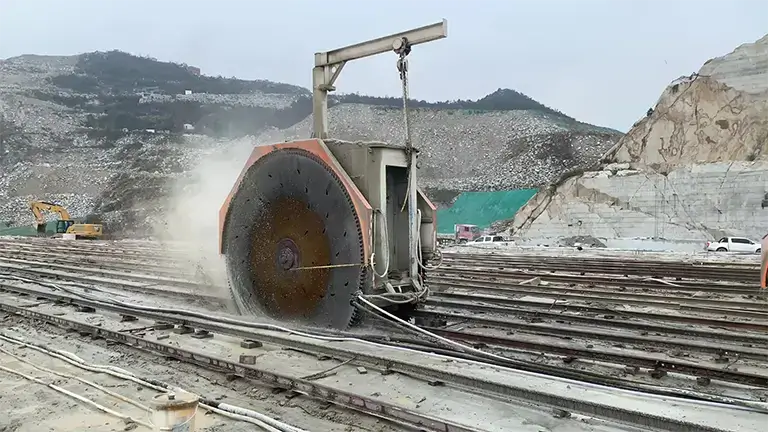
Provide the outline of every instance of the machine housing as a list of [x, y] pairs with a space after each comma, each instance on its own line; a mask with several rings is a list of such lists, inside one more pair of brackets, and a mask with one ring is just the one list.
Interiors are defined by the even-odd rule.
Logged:
[[[413, 46], [447, 38], [447, 20], [430, 25], [315, 54], [312, 76], [313, 116], [313, 139], [255, 147], [220, 212], [220, 251], [225, 257], [233, 304], [242, 313], [262, 312], [280, 319], [292, 318], [313, 324], [341, 328], [359, 321], [360, 298], [395, 312], [409, 312], [426, 298], [425, 263], [436, 251], [436, 208], [417, 187], [417, 149], [412, 145], [408, 109], [408, 56]], [[376, 142], [352, 142], [330, 139], [328, 131], [328, 93], [335, 90], [334, 84], [347, 62], [391, 51], [398, 56], [396, 64], [403, 91], [403, 109], [404, 143], [399, 145]]]
[[[354, 308], [350, 303], [357, 294], [412, 294], [411, 301], [394, 303], [375, 296], [370, 298], [378, 305], [392, 311], [411, 310], [424, 296], [415, 295], [424, 292], [424, 263], [432, 257], [437, 248], [436, 229], [436, 208], [421, 191], [417, 191], [418, 234], [417, 254], [412, 256], [409, 241], [409, 215], [404, 204], [408, 193], [408, 163], [405, 147], [379, 142], [353, 142], [330, 139], [314, 139], [255, 147], [220, 211], [220, 252], [226, 257], [234, 303], [241, 312], [263, 312], [278, 318], [292, 317], [337, 327], [353, 324], [357, 318]], [[284, 239], [270, 242], [247, 231], [251, 226], [259, 224], [258, 219], [249, 219], [250, 215], [269, 203], [254, 207], [247, 207], [268, 193], [253, 188], [255, 178], [270, 167], [259, 163], [273, 155], [284, 155], [292, 161], [309, 157], [326, 168], [337, 185], [349, 203], [348, 207], [341, 201], [317, 216], [326, 222], [323, 232], [333, 244], [341, 235], [332, 228], [345, 226], [344, 238], [359, 236], [360, 252], [355, 252], [352, 243], [339, 243], [338, 252], [326, 263], [312, 263], [328, 267], [329, 277], [312, 280], [325, 286], [308, 288], [317, 296], [317, 301], [306, 303], [298, 315], [246, 305], [243, 300], [252, 289], [274, 296], [283, 295], [243, 274], [254, 271], [242, 257], [257, 254], [274, 254], [276, 266], [280, 251], [274, 250]], [[310, 178], [302, 184], [309, 195], [297, 198], [318, 210], [327, 196], [334, 196], [321, 178]], [[269, 278], [281, 278], [274, 285], [289, 283], [294, 274], [278, 272]], [[285, 180], [269, 189], [285, 189], [285, 195], [291, 195]], [[301, 263], [299, 272], [317, 272], [324, 269], [303, 267], [309, 260]], [[309, 169], [298, 168], [291, 178], [307, 175]], [[359, 265], [359, 273], [352, 274], [349, 265]], [[294, 298], [284, 301], [299, 303], [307, 298]], [[278, 194], [266, 201], [278, 201], [282, 195]], [[413, 272], [412, 259], [421, 271]], [[283, 165], [280, 173], [293, 168]], [[284, 228], [272, 225], [273, 232]], [[296, 245], [296, 256], [303, 254]], [[268, 257], [259, 263], [271, 262]], [[263, 239], [265, 244], [257, 246]]]

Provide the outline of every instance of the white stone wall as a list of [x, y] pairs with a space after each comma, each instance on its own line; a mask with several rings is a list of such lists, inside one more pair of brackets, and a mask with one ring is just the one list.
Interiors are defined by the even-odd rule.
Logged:
[[768, 91], [768, 34], [758, 41], [741, 45], [728, 55], [710, 60], [700, 69], [699, 74], [703, 76], [709, 76], [737, 90], [757, 94]]
[[[768, 162], [725, 162], [683, 166], [671, 171], [667, 176], [630, 169], [609, 169], [587, 173], [564, 183], [546, 205], [547, 194], [542, 192], [528, 210], [518, 215], [514, 225], [523, 237], [541, 239], [554, 239], [578, 235], [590, 235], [600, 238], [663, 238], [671, 240], [706, 240], [724, 235], [741, 235], [759, 239], [768, 232], [768, 208], [761, 208], [761, 203], [768, 189]], [[530, 212], [538, 204], [546, 204], [539, 206], [540, 214]]]

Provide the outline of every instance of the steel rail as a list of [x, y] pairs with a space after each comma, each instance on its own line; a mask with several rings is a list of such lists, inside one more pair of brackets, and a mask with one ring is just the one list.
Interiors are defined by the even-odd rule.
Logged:
[[30, 238], [22, 240], [18, 239], [11, 240], [0, 237], [0, 247], [23, 247], [39, 249], [66, 250], [84, 250], [110, 252], [117, 250], [125, 254], [146, 254], [150, 255], [167, 253], [174, 249], [164, 248], [160, 248], [156, 246], [141, 247], [124, 242], [107, 240], [94, 240], [71, 242], [48, 238], [44, 238], [36, 239]]
[[[727, 334], [717, 334], [703, 333], [708, 337], [697, 340], [687, 340], [656, 336], [628, 334], [620, 334], [598, 328], [575, 328], [558, 325], [550, 325], [542, 323], [530, 323], [510, 320], [505, 318], [474, 315], [431, 309], [418, 310], [418, 316], [427, 317], [435, 315], [449, 322], [448, 327], [474, 325], [505, 330], [521, 331], [527, 333], [539, 335], [547, 335], [559, 338], [582, 338], [586, 340], [596, 340], [623, 343], [642, 344], [656, 348], [660, 346], [682, 350], [686, 350], [717, 355], [717, 356], [736, 355], [740, 358], [745, 358], [758, 360], [768, 363], [768, 350], [735, 345], [716, 345], [710, 341], [715, 340], [734, 342]], [[751, 341], [753, 346], [768, 346], [768, 337], [761, 337], [755, 336]], [[595, 324], [600, 324], [599, 320], [595, 320]]]
[[[726, 302], [718, 300], [688, 299], [684, 297], [664, 296], [649, 294], [633, 294], [575, 288], [564, 289], [553, 286], [543, 290], [529, 285], [523, 286], [497, 281], [488, 276], [488, 280], [462, 278], [446, 276], [444, 272], [430, 277], [431, 285], [438, 287], [468, 287], [490, 291], [550, 295], [558, 293], [559, 297], [580, 300], [591, 300], [582, 294], [607, 294], [611, 297], [594, 296], [596, 301], [616, 303], [620, 298], [625, 304], [634, 304], [657, 305], [651, 299], [659, 299], [664, 302], [675, 302], [693, 305], [713, 306], [734, 309], [747, 309], [760, 313], [760, 303], [748, 302]], [[177, 278], [169, 278], [179, 272], [166, 266], [139, 262], [103, 261], [94, 260], [87, 263], [92, 266], [85, 269], [73, 265], [72, 259], [49, 259], [45, 261], [38, 261], [7, 257], [0, 251], [0, 262], [5, 262], [70, 270], [84, 271], [89, 273], [114, 276], [117, 269], [122, 277], [146, 281], [150, 277], [164, 278], [163, 283], [174, 285], [197, 288], [200, 283], [193, 281], [185, 282]], [[653, 281], [640, 281], [643, 285], [647, 284], [654, 285]], [[716, 289], [725, 288], [730, 292], [732, 287], [713, 287]], [[129, 275], [141, 271], [135, 278]], [[686, 286], [683, 290], [691, 290], [691, 286]], [[748, 311], [740, 313], [745, 317]], [[669, 286], [671, 292], [676, 287]], [[759, 318], [759, 314], [751, 316]], [[150, 272], [153, 276], [145, 274]], [[713, 289], [710, 285], [707, 289]], [[18, 253], [13, 255], [19, 257]]]
[[615, 265], [627, 265], [632, 266], [636, 264], [685, 269], [694, 268], [732, 269], [745, 268], [754, 268], [758, 263], [723, 261], [718, 262], [692, 261], [683, 262], [668, 260], [638, 258], [633, 256], [618, 257], [614, 256], [597, 256], [589, 257], [574, 255], [557, 255], [531, 254], [520, 253], [512, 255], [503, 255], [491, 253], [487, 254], [476, 254], [461, 252], [455, 252], [443, 251], [444, 258], [451, 259], [460, 259], [496, 262], [567, 263], [589, 264], [594, 263], [604, 264], [608, 266]]
[[631, 354], [619, 354], [601, 350], [561, 346], [481, 334], [431, 327], [424, 327], [430, 332], [456, 340], [461, 340], [469, 342], [479, 342], [504, 347], [509, 347], [576, 357], [608, 362], [621, 365], [627, 365], [657, 370], [662, 370], [700, 377], [706, 377], [739, 384], [768, 387], [768, 376], [715, 368], [677, 360], [662, 359]]
[[[517, 293], [531, 295], [555, 295], [559, 298], [578, 300], [657, 306], [666, 305], [670, 302], [680, 303], [690, 310], [707, 311], [700, 308], [692, 308], [689, 306], [711, 306], [727, 309], [728, 314], [760, 318], [760, 303], [697, 299], [665, 295], [661, 296], [652, 294], [634, 294], [587, 289], [550, 287], [543, 289], [528, 285], [509, 284], [493, 280], [465, 279], [438, 275], [430, 278], [431, 285], [438, 288], [470, 288], [503, 293]], [[108, 263], [95, 260], [88, 262], [96, 267], [85, 268], [85, 272], [101, 275], [115, 276], [114, 269], [120, 271], [119, 278], [136, 279], [129, 274], [139, 271], [151, 270], [152, 277], [146, 274], [137, 274], [138, 280], [145, 281], [156, 276], [158, 280], [152, 282], [196, 288], [203, 284], [193, 281], [187, 281], [167, 277], [177, 272], [162, 265], [147, 265], [137, 262], [125, 263], [117, 260]], [[66, 270], [83, 270], [78, 266], [73, 266], [70, 260], [55, 259], [43, 261], [4, 257], [0, 251], [0, 261]], [[611, 296], [599, 296], [598, 293]], [[768, 311], [767, 302], [764, 309]]]
[[162, 268], [177, 268], [191, 262], [182, 258], [173, 258], [169, 256], [159, 256], [155, 257], [147, 256], [133, 256], [124, 254], [120, 251], [114, 251], [103, 254], [83, 253], [80, 251], [58, 251], [20, 248], [15, 250], [7, 249], [0, 249], [0, 257], [11, 259], [22, 257], [33, 257], [36, 259], [45, 261], [52, 260], [65, 261], [70, 263], [74, 262], [89, 263], [103, 263], [107, 264], [116, 263], [122, 261], [139, 267], [144, 266]]
[[764, 315], [768, 320], [768, 302], [758, 300], [748, 301], [738, 301], [722, 299], [709, 299], [661, 294], [629, 293], [621, 291], [578, 288], [574, 287], [543, 286], [497, 283], [493, 281], [481, 281], [456, 278], [435, 277], [429, 279], [429, 285], [433, 293], [438, 292], [452, 291], [458, 289], [472, 291], [472, 293], [484, 293], [510, 296], [514, 295], [539, 296], [558, 299], [613, 304], [619, 304], [667, 307], [711, 307], [717, 310], [722, 310], [742, 316], [759, 318]]
[[[650, 314], [645, 312], [621, 311], [615, 311], [607, 308], [582, 305], [552, 305], [539, 302], [493, 296], [486, 296], [476, 293], [470, 294], [451, 292], [446, 292], [437, 290], [432, 292], [432, 299], [427, 301], [445, 303], [445, 299], [454, 299], [485, 302], [500, 305], [524, 307], [537, 309], [574, 310], [596, 313], [607, 313], [629, 315], [647, 319], [720, 326], [764, 330], [768, 327], [748, 323], [664, 314]], [[95, 278], [91, 276], [59, 273], [39, 268], [22, 269], [18, 268], [9, 269], [5, 268], [6, 272], [24, 275], [33, 277], [46, 276], [54, 280], [61, 279], [84, 283], [97, 283], [102, 285], [133, 292], [171, 297], [183, 297], [194, 300], [207, 305], [214, 305], [218, 307], [227, 307], [226, 301], [219, 297], [208, 295], [198, 291], [201, 288], [211, 288], [189, 281], [182, 281], [181, 287], [194, 287], [197, 291], [188, 293], [178, 292], [157, 287], [163, 283], [173, 287], [175, 280], [171, 279], [157, 279], [150, 276], [142, 275], [140, 279], [145, 284], [138, 284], [104, 278]], [[478, 305], [470, 303], [453, 304], [453, 306], [470, 308], [477, 310]], [[505, 311], [509, 313], [522, 313], [517, 309]], [[738, 315], [739, 311], [722, 311]], [[705, 312], [713, 313], [712, 309]]]
[[[485, 296], [477, 294], [471, 294], [440, 292], [434, 292], [427, 301], [427, 305], [432, 300], [445, 303], [444, 298], [466, 300], [501, 306], [519, 306], [545, 308], [550, 311], [575, 311], [606, 315], [621, 315], [625, 317], [631, 317], [649, 319], [657, 322], [661, 321], [708, 326], [749, 330], [768, 334], [768, 322], [754, 322], [726, 320], [664, 313], [624, 310], [616, 310], [604, 307], [585, 305], [546, 303], [507, 298], [502, 298], [495, 296]], [[517, 308], [507, 308], [507, 313], [514, 313]]]
[[[575, 262], [568, 257], [549, 257], [545, 256], [527, 257], [501, 257], [447, 253], [442, 271], [452, 271], [451, 266], [463, 263], [462, 273], [468, 273], [481, 267], [497, 271], [511, 267], [548, 271], [551, 278], [553, 271], [563, 271], [581, 274], [592, 273], [634, 275], [696, 279], [705, 279], [735, 281], [749, 283], [757, 278], [754, 274], [750, 276], [750, 272], [757, 274], [760, 269], [755, 265], [741, 265], [741, 268], [711, 265], [694, 265], [660, 261], [652, 262], [637, 260], [599, 260], [588, 258], [574, 258]], [[165, 262], [167, 267], [182, 261], [181, 257], [173, 258], [173, 252], [159, 250], [149, 254], [148, 249], [132, 254], [118, 247], [103, 245], [92, 247], [90, 242], [86, 250], [83, 245], [52, 244], [43, 240], [34, 245], [14, 242], [3, 245], [9, 252], [18, 254], [23, 249], [32, 254], [40, 254], [41, 245], [47, 249], [64, 251], [72, 259], [74, 254], [83, 259], [105, 258], [119, 254], [147, 268], [152, 268], [157, 272], [164, 272], [155, 262]], [[128, 265], [115, 264], [128, 270]], [[94, 254], [98, 249], [103, 255]], [[6, 252], [0, 246], [0, 253]]]
[[98, 326], [30, 310], [22, 307], [0, 303], [0, 310], [30, 319], [41, 321], [61, 327], [139, 348], [209, 369], [230, 372], [246, 378], [257, 380], [271, 386], [288, 390], [365, 414], [384, 419], [416, 431], [428, 430], [440, 432], [454, 431], [459, 432], [481, 432], [481, 430], [430, 416], [403, 407], [390, 404], [308, 380], [258, 368], [256, 365], [247, 365], [203, 353], [148, 340], [128, 333], [110, 330]]
[[[567, 369], [556, 367], [544, 368], [540, 365], [529, 365], [510, 359], [508, 363], [502, 363], [492, 362], [501, 366], [509, 366], [514, 368], [536, 373], [542, 373], [554, 376], [559, 376], [568, 379], [573, 379], [591, 382], [600, 385], [615, 386], [626, 389], [635, 390], [632, 386], [621, 382], [617, 382], [609, 377], [597, 373], [587, 372], [580, 372], [574, 375], [569, 373]], [[425, 349], [429, 352], [460, 357], [465, 359], [487, 361], [476, 356], [467, 356], [459, 352], [454, 352], [444, 348], [440, 345], [436, 345], [406, 337], [405, 338], [394, 335], [390, 335], [385, 338], [378, 334], [362, 335], [356, 334], [356, 336], [369, 340], [385, 344], [397, 343], [409, 347], [422, 350]], [[374, 328], [390, 332], [392, 331], [391, 324], [384, 328], [380, 327], [381, 321], [372, 322]], [[176, 295], [172, 297], [179, 299], [187, 299], [195, 294], [172, 292]], [[154, 295], [157, 294], [154, 289], [146, 289], [147, 292]], [[338, 336], [338, 334], [331, 332], [328, 336]], [[768, 337], [765, 342], [768, 343]]]
[[[60, 281], [66, 281], [84, 284], [96, 284], [122, 291], [171, 298], [182, 298], [188, 301], [199, 303], [203, 306], [214, 306], [225, 309], [228, 305], [226, 300], [220, 297], [198, 292], [189, 292], [170, 290], [153, 283], [141, 284], [130, 283], [130, 281], [107, 279], [97, 277], [48, 271], [44, 269], [0, 268], [0, 279], [4, 276], [21, 276], [29, 279], [45, 277], [42, 281], [48, 283], [56, 283]], [[200, 288], [211, 288], [206, 285], [199, 285]]]
[[522, 262], [496, 263], [489, 260], [444, 260], [441, 268], [449, 269], [453, 267], [463, 267], [486, 268], [496, 270], [506, 270], [510, 269], [534, 271], [543, 271], [563, 273], [615, 275], [626, 276], [638, 276], [660, 278], [671, 278], [677, 280], [707, 280], [729, 282], [747, 283], [759, 277], [759, 268], [728, 269], [724, 268], [678, 269], [667, 268], [663, 266], [656, 267], [639, 264], [634, 267], [605, 265], [598, 263], [585, 264], [563, 263], [526, 263]]
[[696, 291], [736, 294], [758, 294], [760, 290], [757, 284], [753, 287], [748, 285], [730, 284], [729, 285], [705, 282], [675, 281], [674, 286], [653, 280], [636, 279], [608, 276], [561, 274], [546, 272], [533, 272], [509, 270], [505, 271], [473, 268], [441, 268], [430, 273], [432, 278], [438, 278], [442, 276], [452, 277], [461, 276], [468, 280], [479, 279], [484, 281], [496, 277], [496, 283], [503, 283], [503, 280], [521, 281], [538, 277], [548, 282], [569, 283], [591, 286], [614, 286], [628, 288], [638, 288], [661, 289], [673, 291]]
[[[152, 287], [159, 285], [178, 286], [195, 289], [195, 293], [189, 293], [189, 298], [193, 298], [200, 302], [226, 308], [226, 302], [219, 297], [208, 295], [198, 291], [202, 288], [207, 289], [212, 287], [202, 285], [196, 282], [165, 278], [157, 278], [146, 275], [121, 274], [118, 276], [142, 281], [144, 285], [125, 281], [118, 281], [106, 278], [96, 278], [92, 276], [69, 274], [64, 274], [40, 268], [23, 269], [19, 268], [5, 268], [6, 272], [31, 276], [45, 276], [55, 279], [62, 279], [84, 283], [96, 283], [116, 288], [135, 292], [173, 297], [182, 296], [186, 294]], [[489, 302], [498, 305], [517, 306], [563, 310], [563, 309], [584, 311], [596, 313], [604, 313], [611, 309], [582, 305], [552, 305], [518, 299], [506, 298], [495, 296], [486, 296], [479, 294], [467, 294], [452, 292], [434, 291], [432, 297], [433, 303], [438, 296], [444, 304], [444, 298]], [[632, 316], [657, 320], [741, 328], [765, 331], [768, 327], [757, 324], [731, 321], [706, 319], [679, 315], [655, 314], [622, 310], [611, 312]], [[93, 269], [85, 269], [87, 273], [102, 275], [113, 275], [115, 274]], [[70, 266], [61, 266], [68, 270], [81, 270]], [[732, 311], [723, 311], [738, 315], [740, 311]], [[465, 304], [466, 307], [476, 308], [477, 305]]]
[[[221, 334], [266, 342], [307, 352], [335, 357], [340, 355], [356, 357], [355, 363], [366, 365], [374, 370], [387, 370], [422, 379], [428, 382], [439, 382], [448, 383], [462, 390], [494, 395], [502, 398], [555, 407], [598, 417], [645, 427], [674, 431], [685, 431], [726, 432], [720, 429], [646, 413], [591, 402], [581, 398], [571, 398], [533, 390], [520, 388], [447, 371], [438, 366], [430, 367], [410, 363], [400, 360], [324, 344], [314, 344], [276, 334], [256, 333], [245, 329], [217, 323], [215, 319], [201, 320], [133, 309], [115, 305], [0, 283], [0, 288], [9, 291], [82, 306], [89, 306], [97, 310], [105, 310], [162, 322], [173, 322]], [[0, 301], [0, 310], [57, 325], [74, 328], [94, 335], [162, 353], [181, 360], [209, 367], [218, 367], [285, 388], [340, 404], [351, 403], [350, 408], [364, 409], [373, 415], [392, 416], [398, 421], [407, 422], [421, 419], [421, 414], [384, 405], [379, 402], [356, 395], [346, 395], [334, 389], [321, 386], [317, 384], [239, 364], [223, 359], [150, 341], [127, 333], [109, 330], [96, 326], [7, 304]], [[428, 418], [438, 424], [432, 430], [462, 432], [475, 430], [459, 425], [449, 425], [440, 419]], [[342, 400], [336, 399], [340, 393]]]
[[[455, 300], [453, 295], [443, 296], [437, 293], [426, 300], [425, 305], [448, 308], [453, 308], [457, 310], [499, 314], [509, 316], [537, 318], [549, 318], [554, 320], [587, 323], [603, 323], [612, 327], [634, 329], [644, 331], [665, 331], [669, 333], [693, 335], [701, 335], [705, 334], [692, 329], [661, 326], [655, 323], [663, 321], [691, 324], [721, 328], [727, 328], [729, 323], [733, 324], [731, 328], [754, 331], [765, 334], [768, 324], [759, 324], [747, 322], [733, 322], [712, 319], [653, 313], [654, 312], [619, 311], [607, 308], [570, 306], [559, 307], [537, 302], [530, 302], [523, 304], [524, 308], [511, 308], [503, 303], [495, 303], [491, 300], [478, 303], [476, 296], [465, 296], [460, 300]], [[565, 313], [570, 310], [579, 310], [592, 312], [596, 315], [603, 315], [603, 319]], [[732, 340], [756, 342], [741, 333], [733, 332]], [[653, 321], [643, 323], [627, 320], [628, 317]]]
[[[213, 305], [223, 309], [227, 307], [226, 300], [218, 297], [201, 294], [187, 292], [171, 291], [155, 287], [149, 287], [128, 285], [115, 281], [111, 281], [111, 286], [123, 290], [156, 296], [178, 299], [182, 299], [186, 302], [193, 301], [197, 301], [209, 305]], [[717, 336], [717, 333], [701, 333], [697, 335], [693, 334], [690, 330], [685, 330], [683, 334], [700, 337]], [[768, 339], [751, 338], [746, 340], [755, 345], [768, 344]], [[67, 276], [65, 278], [81, 282], [93, 282], [93, 280], [87, 277]], [[33, 277], [38, 276], [42, 273], [38, 270], [21, 270], [20, 273]], [[517, 304], [526, 307], [541, 307], [541, 303], [537, 302], [528, 302], [522, 301]], [[595, 318], [590, 321], [598, 325], [606, 323], [604, 319]], [[733, 335], [725, 334], [719, 336], [722, 339], [732, 340]], [[469, 294], [459, 298], [472, 299], [479, 298], [475, 295]], [[594, 333], [597, 339], [609, 340], [608, 337], [600, 337], [600, 333]], [[541, 327], [532, 325], [526, 328], [533, 330]], [[678, 333], [674, 327], [665, 332]], [[472, 321], [482, 321], [482, 318], [472, 317]], [[515, 309], [509, 313], [519, 313], [518, 309]], [[510, 328], [510, 324], [506, 322], [504, 328]], [[51, 279], [48, 283], [55, 283], [56, 279]], [[439, 296], [444, 293], [436, 292], [434, 294]], [[558, 332], [563, 333], [563, 329], [559, 328]], [[652, 330], [658, 331], [658, 326]], [[486, 298], [479, 297], [482, 301]], [[574, 331], [575, 336], [579, 331]], [[423, 313], [430, 313], [428, 310]], [[545, 305], [549, 311], [549, 306]], [[711, 352], [706, 349], [705, 352]], [[521, 328], [519, 324], [517, 328]]]
[[39, 268], [45, 268], [50, 270], [71, 271], [87, 274], [91, 274], [102, 278], [117, 277], [136, 282], [140, 282], [156, 284], [166, 284], [179, 287], [198, 288], [205, 285], [196, 282], [183, 279], [154, 275], [149, 275], [142, 273], [136, 273], [110, 270], [64, 264], [54, 264], [50, 263], [15, 259], [0, 259], [0, 268], [9, 268], [11, 267], [1, 265], [4, 263], [19, 266], [33, 266]]

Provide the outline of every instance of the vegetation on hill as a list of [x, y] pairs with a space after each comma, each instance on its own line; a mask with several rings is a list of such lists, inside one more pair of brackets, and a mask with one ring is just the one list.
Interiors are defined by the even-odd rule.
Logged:
[[[409, 100], [409, 107], [456, 110], [487, 111], [533, 110], [569, 118], [562, 113], [546, 106], [523, 94], [511, 89], [500, 89], [480, 99], [474, 100], [461, 100], [434, 102], [430, 102], [422, 100]], [[337, 103], [353, 103], [379, 106], [402, 107], [402, 99], [393, 97], [379, 97], [354, 94], [345, 94], [336, 97]]]
[[198, 93], [227, 94], [242, 94], [257, 91], [265, 93], [284, 94], [309, 94], [307, 90], [297, 86], [263, 80], [248, 81], [234, 78], [214, 77], [196, 74], [189, 65], [167, 62], [163, 62], [147, 57], [142, 57], [115, 50], [107, 52], [96, 52], [79, 55], [76, 74], [63, 75], [52, 78], [51, 82], [60, 87], [69, 88], [81, 93], [134, 94], [138, 91], [155, 91], [162, 94], [183, 94], [185, 89], [193, 89]]
[[[185, 124], [194, 125], [197, 132], [217, 136], [238, 136], [258, 133], [266, 127], [286, 128], [302, 120], [312, 113], [311, 93], [302, 87], [263, 80], [247, 80], [199, 75], [189, 65], [158, 61], [152, 58], [135, 56], [121, 51], [85, 53], [79, 57], [76, 73], [50, 77], [51, 84], [72, 92], [55, 94], [36, 92], [35, 96], [88, 112], [84, 126], [92, 128], [92, 133], [104, 136], [120, 136], [122, 129], [135, 130], [151, 129], [181, 132]], [[433, 102], [410, 100], [410, 107], [472, 111], [533, 110], [554, 115], [568, 121], [574, 120], [555, 110], [545, 106], [525, 95], [510, 89], [500, 89], [480, 99]], [[178, 99], [140, 103], [140, 94], [178, 95], [189, 89], [197, 93], [234, 95], [256, 93], [287, 96], [294, 100], [288, 107], [280, 109], [215, 103], [203, 104], [199, 102]], [[330, 97], [329, 105], [350, 103], [389, 107], [401, 107], [402, 99], [394, 97], [378, 97], [355, 94], [343, 94]]]

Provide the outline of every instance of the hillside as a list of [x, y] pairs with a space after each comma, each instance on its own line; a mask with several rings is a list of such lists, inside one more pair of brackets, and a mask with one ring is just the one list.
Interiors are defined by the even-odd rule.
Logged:
[[699, 249], [703, 241], [728, 235], [739, 235], [759, 239], [768, 231], [768, 86], [768, 35], [755, 42], [742, 45], [729, 54], [707, 61], [698, 72], [672, 81], [662, 94], [653, 110], [636, 124], [604, 158], [605, 164], [598, 169], [565, 180], [559, 187], [540, 192], [520, 212], [510, 226], [517, 235], [537, 241], [549, 242], [575, 235], [588, 235], [607, 240], [643, 237], [667, 241], [689, 242]]
[[[165, 197], [201, 160], [234, 152], [238, 154], [257, 143], [310, 135], [311, 102], [309, 89], [262, 80], [251, 81], [207, 76], [194, 67], [112, 51], [60, 57], [27, 55], [0, 61], [0, 202], [0, 224], [21, 225], [31, 223], [26, 204], [31, 197], [55, 200], [68, 207], [75, 216], [98, 212], [128, 228], [141, 225], [147, 215], [167, 204]], [[460, 191], [528, 187], [548, 183], [565, 171], [587, 166], [617, 142], [619, 132], [584, 124], [513, 90], [501, 89], [478, 100], [437, 102], [411, 101], [414, 112], [414, 142], [422, 151], [422, 180], [438, 202], [449, 202]], [[402, 141], [400, 99], [348, 94], [331, 97], [331, 134], [338, 138]]]

